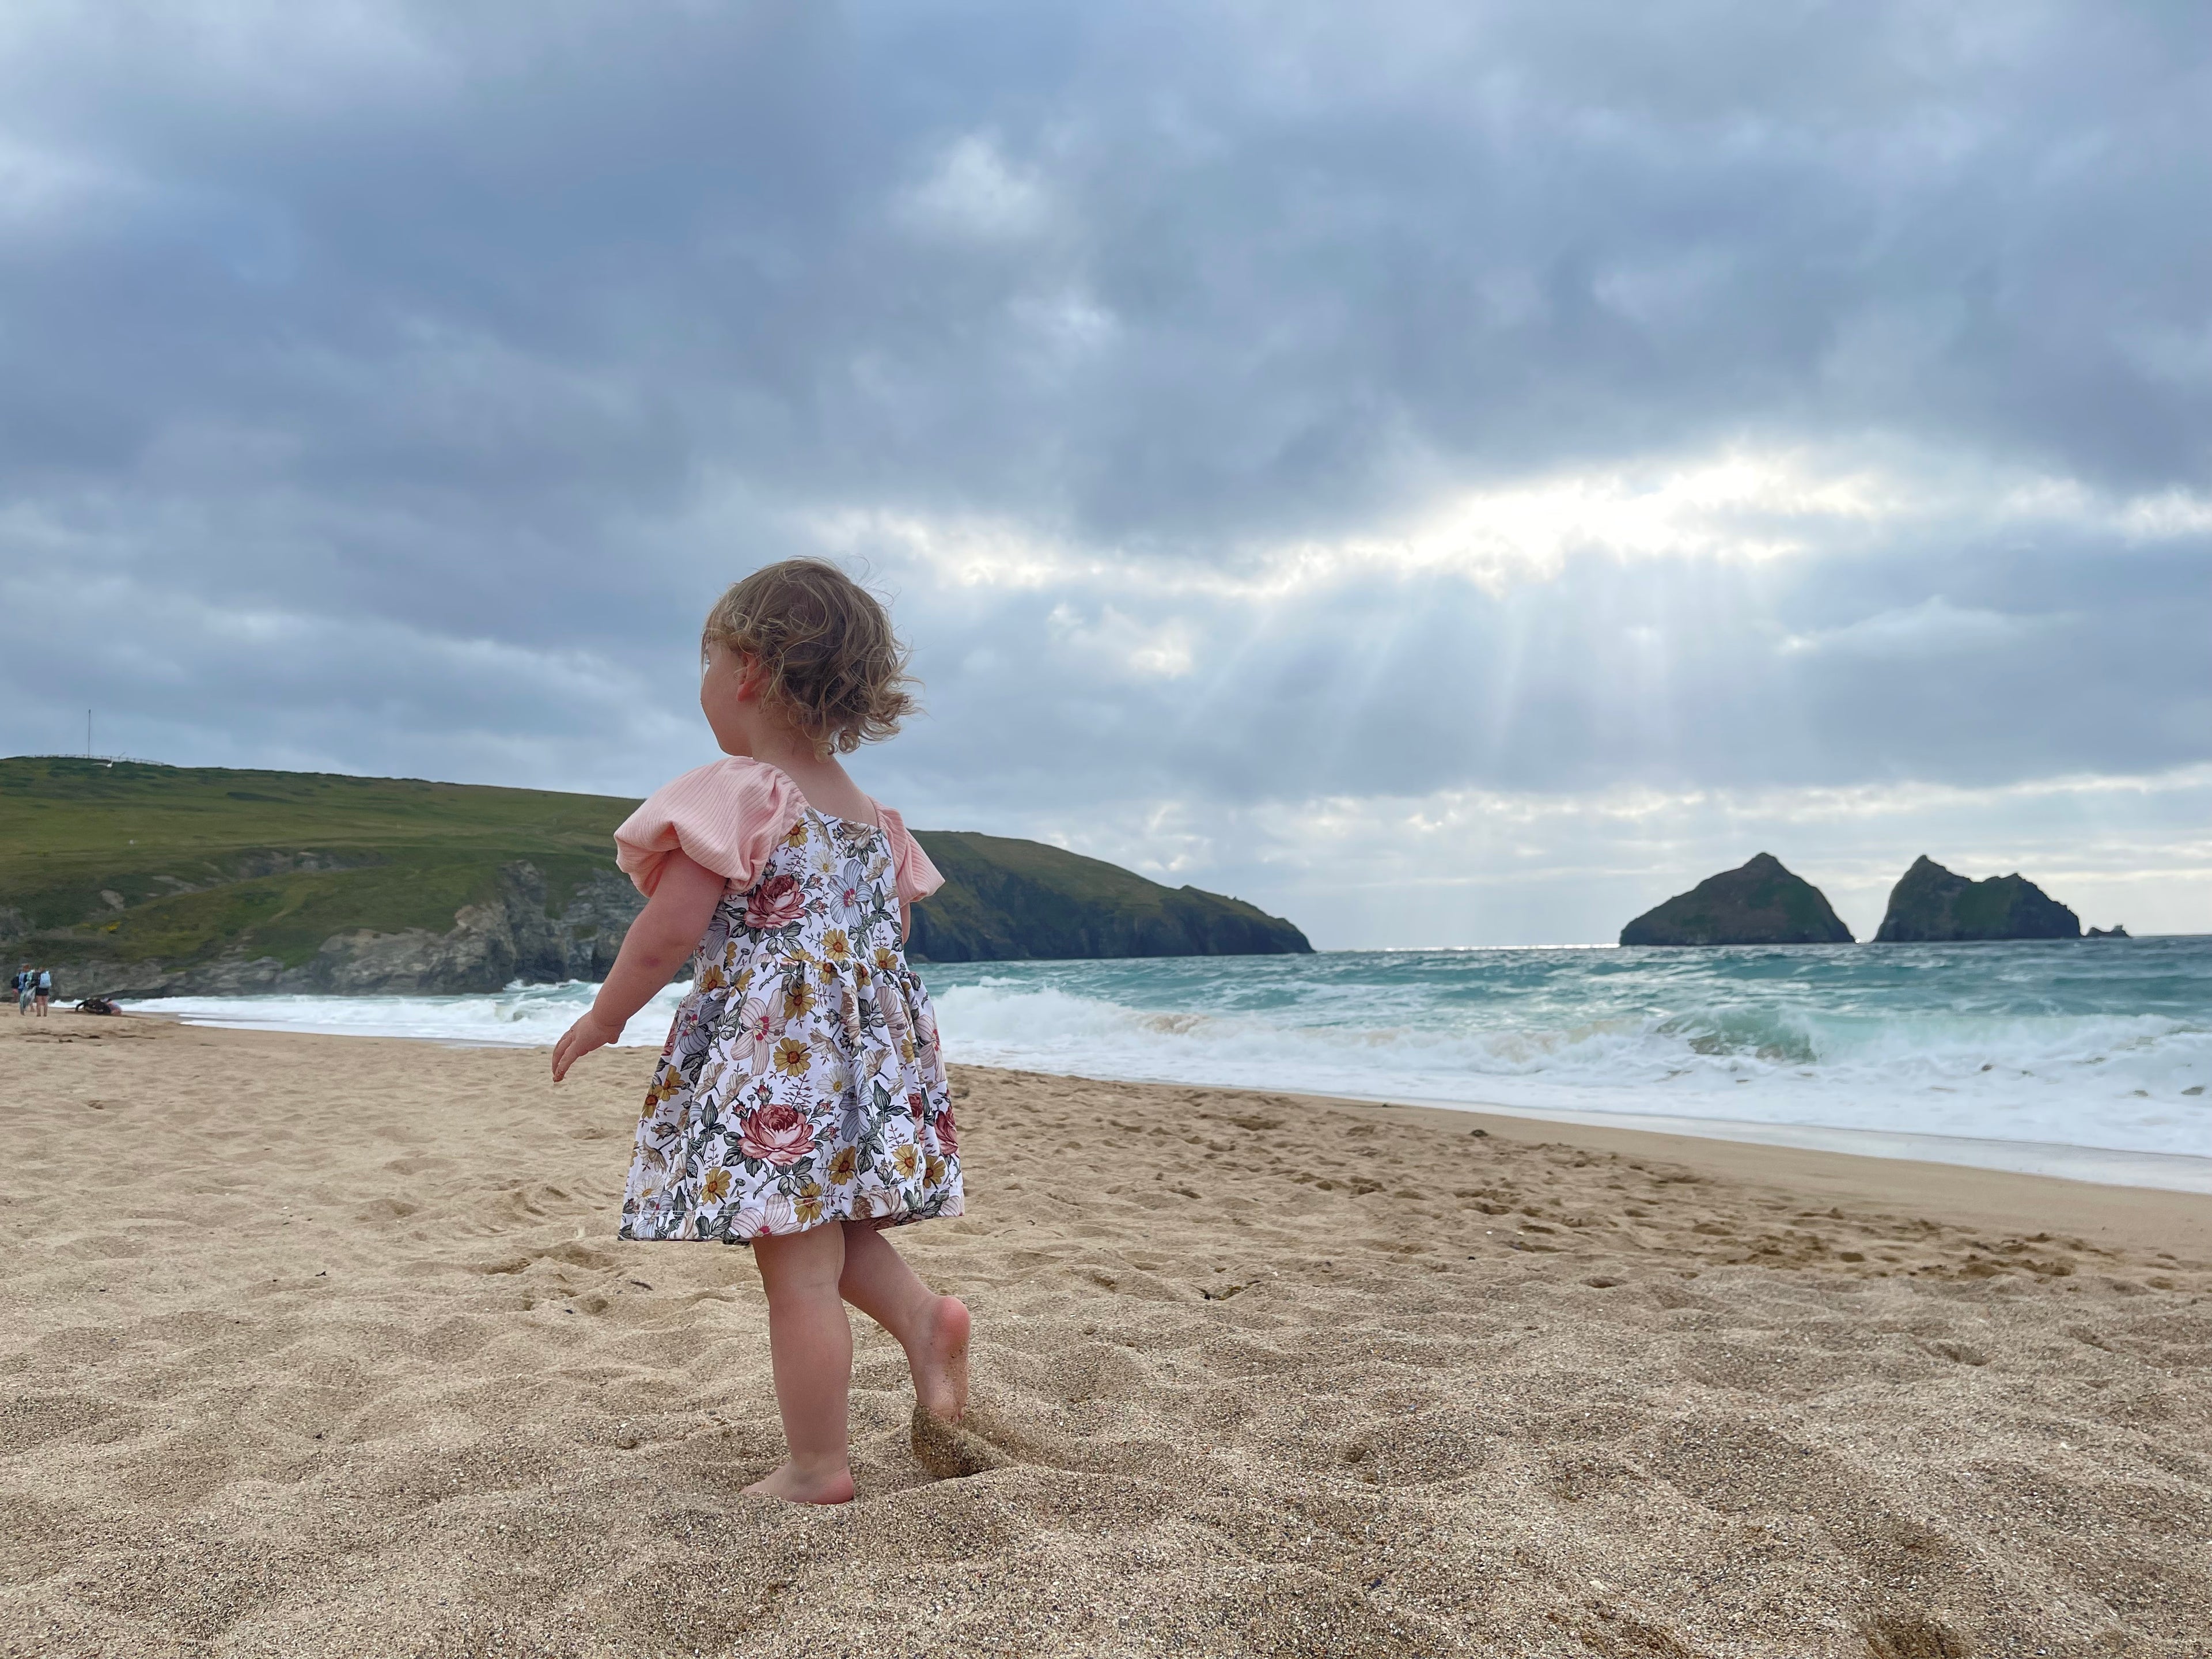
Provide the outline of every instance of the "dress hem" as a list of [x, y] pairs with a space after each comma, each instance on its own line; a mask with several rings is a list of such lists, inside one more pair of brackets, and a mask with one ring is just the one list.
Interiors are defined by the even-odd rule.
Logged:
[[742, 1237], [714, 1234], [681, 1233], [640, 1235], [619, 1227], [616, 1236], [618, 1242], [709, 1243], [749, 1247], [757, 1238], [792, 1237], [836, 1223], [869, 1226], [874, 1230], [908, 1225], [935, 1219], [956, 1219], [964, 1215], [964, 1203], [932, 1208], [919, 1212], [910, 1208], [890, 1215], [862, 1217], [825, 1214], [819, 1221], [802, 1226], [765, 1227], [757, 1233]]

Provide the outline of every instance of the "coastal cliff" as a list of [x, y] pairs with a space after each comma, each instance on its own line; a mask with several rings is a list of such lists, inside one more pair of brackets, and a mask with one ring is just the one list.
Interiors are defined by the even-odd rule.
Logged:
[[2076, 939], [2082, 936], [2077, 915], [2017, 873], [1974, 882], [1937, 864], [1924, 854], [1917, 859], [1893, 889], [1885, 917], [1875, 938], [1877, 943], [1938, 942]]
[[1619, 943], [1625, 946], [1689, 946], [1852, 943], [1853, 937], [1820, 890], [1788, 870], [1775, 856], [1762, 852], [1738, 868], [1717, 874], [1632, 921], [1621, 932]]
[[[61, 997], [311, 993], [457, 994], [604, 975], [643, 901], [612, 864], [611, 832], [637, 803], [621, 799], [396, 780], [21, 757], [0, 760], [0, 950], [53, 969]], [[1034, 842], [950, 831], [920, 834], [949, 881], [916, 915], [915, 954], [940, 960], [1299, 951], [1311, 949], [1297, 928], [1241, 902], [1189, 888], [1168, 889], [1115, 866]]]
[[946, 886], [927, 903], [915, 907], [911, 951], [923, 959], [939, 961], [1306, 953], [1313, 949], [1299, 928], [1243, 902], [1190, 887], [1169, 888], [1111, 864], [1036, 842], [966, 832], [922, 831], [916, 836], [946, 878]]

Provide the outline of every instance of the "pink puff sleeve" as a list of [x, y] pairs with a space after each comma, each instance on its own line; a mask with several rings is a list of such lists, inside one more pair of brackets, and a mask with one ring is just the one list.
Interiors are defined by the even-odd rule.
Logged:
[[668, 856], [677, 850], [723, 877], [734, 890], [750, 887], [777, 844], [803, 814], [805, 801], [794, 784], [778, 769], [749, 758], [730, 757], [690, 770], [654, 793], [615, 831], [617, 866], [648, 898], [653, 893]]
[[897, 897], [908, 903], [925, 899], [942, 887], [944, 878], [923, 849], [907, 830], [898, 811], [874, 802], [894, 860]]

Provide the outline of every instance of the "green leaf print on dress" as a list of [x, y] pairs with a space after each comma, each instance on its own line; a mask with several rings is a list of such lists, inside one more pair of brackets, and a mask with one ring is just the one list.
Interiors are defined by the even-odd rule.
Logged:
[[893, 855], [881, 830], [806, 811], [779, 845], [751, 887], [723, 898], [693, 961], [693, 989], [680, 1004], [647, 1096], [624, 1198], [622, 1238], [744, 1241], [848, 1218], [891, 1224], [963, 1212], [957, 1142], [933, 1006], [902, 952]]

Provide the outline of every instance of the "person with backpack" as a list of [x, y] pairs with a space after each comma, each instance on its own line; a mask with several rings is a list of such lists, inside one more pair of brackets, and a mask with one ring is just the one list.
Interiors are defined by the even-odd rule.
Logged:
[[37, 971], [35, 988], [35, 1012], [38, 1018], [47, 1018], [52, 991], [52, 975], [50, 969], [41, 969]]

